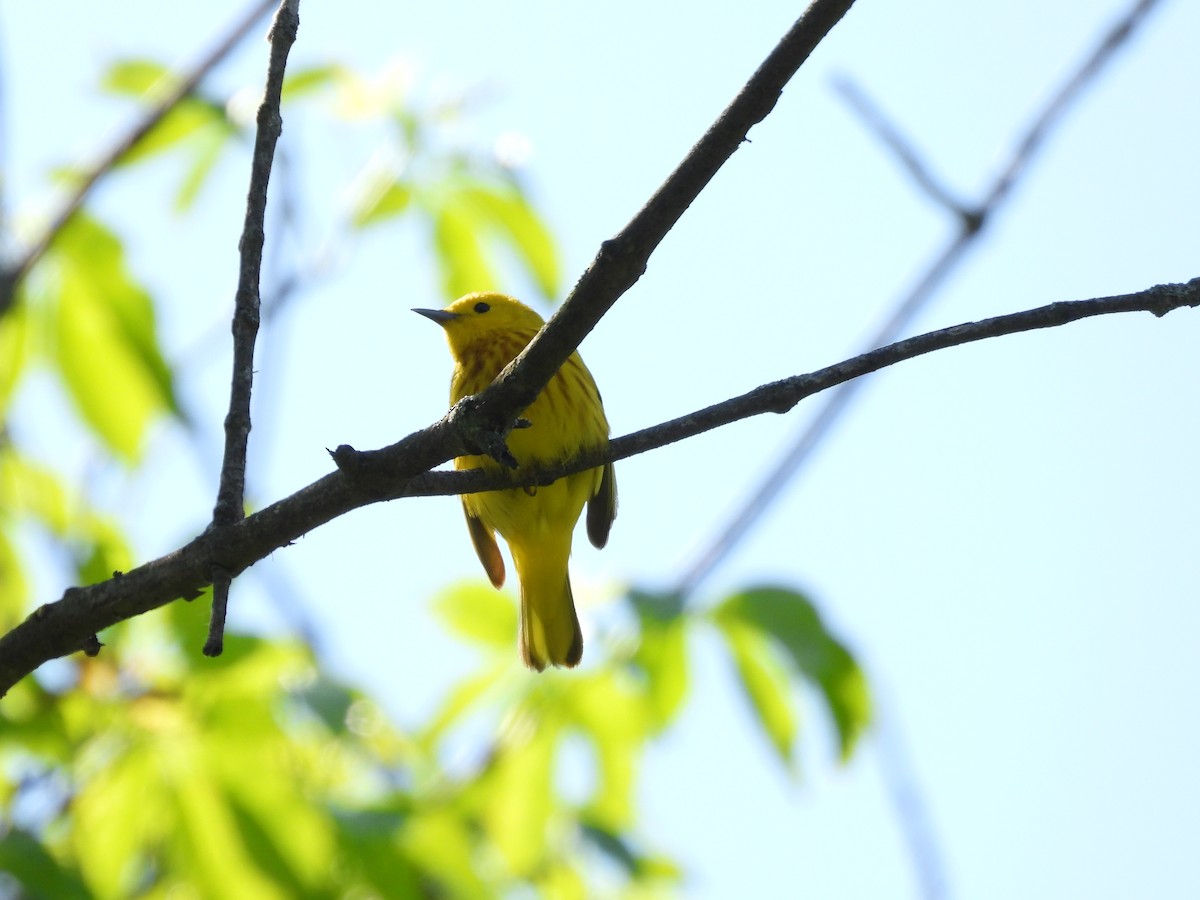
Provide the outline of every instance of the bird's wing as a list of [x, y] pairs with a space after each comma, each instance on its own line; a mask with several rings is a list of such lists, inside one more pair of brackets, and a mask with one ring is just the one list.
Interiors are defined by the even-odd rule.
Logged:
[[480, 519], [472, 515], [464, 503], [464, 510], [472, 542], [479, 558], [492, 584], [498, 588], [505, 583], [505, 569], [504, 562], [495, 539], [493, 530]]
[[609, 533], [617, 512], [617, 493], [614, 468], [611, 463], [604, 466], [599, 487], [595, 495], [588, 501], [587, 518], [587, 531], [590, 542], [597, 548], [603, 548], [607, 541]]

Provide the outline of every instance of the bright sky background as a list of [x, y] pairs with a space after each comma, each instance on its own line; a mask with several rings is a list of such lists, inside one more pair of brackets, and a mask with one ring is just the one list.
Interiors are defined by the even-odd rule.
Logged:
[[[876, 379], [806, 470], [702, 594], [769, 580], [808, 589], [869, 669], [883, 713], [903, 736], [957, 897], [1185, 898], [1200, 895], [1200, 728], [1197, 717], [1200, 556], [1196, 546], [1200, 311], [1119, 317], [973, 345], [897, 366]], [[1129, 0], [990, 3], [860, 1], [651, 260], [649, 271], [582, 345], [618, 435], [849, 355], [951, 236], [956, 224], [917, 191], [831, 88], [835, 76], [849, 76], [898, 122], [955, 192], [970, 200], [990, 182], [1023, 127]], [[338, 60], [367, 73], [404, 62], [422, 98], [453, 88], [482, 88], [487, 98], [464, 140], [483, 147], [508, 130], [529, 138], [532, 191], [561, 241], [568, 284], [659, 184], [799, 13], [802, 3], [400, 4], [303, 1], [294, 64]], [[1007, 208], [915, 327], [920, 331], [1051, 302], [1125, 292], [1200, 275], [1199, 3], [1168, 0], [1068, 117]], [[883, 777], [877, 740], [839, 768], [820, 709], [809, 703], [802, 779], [788, 780], [753, 726], [716, 640], [698, 640], [690, 707], [642, 771], [643, 836], [687, 866], [686, 896], [917, 897], [919, 892]], [[387, 229], [362, 242], [262, 336], [251, 459], [255, 497], [269, 503], [329, 471], [326, 446], [388, 444], [442, 413], [450, 362], [441, 335], [407, 309], [438, 304], [428, 252], [412, 229]], [[426, 601], [443, 584], [479, 574], [456, 502], [440, 497], [356, 511], [262, 565], [294, 580], [320, 627], [330, 666], [380, 696], [401, 723], [418, 721], [474, 658], [442, 633]], [[131, 111], [94, 90], [102, 69], [117, 56], [149, 55], [180, 64], [193, 60], [243, 3], [137, 3], [0, 3], [7, 201], [28, 214], [47, 207], [47, 166], [77, 160], [121, 130]], [[621, 514], [603, 555], [579, 540], [573, 574], [585, 621], [612, 615], [604, 606], [620, 583], [667, 588], [818, 406], [811, 401], [789, 416], [761, 418], [620, 465]], [[248, 163], [232, 156], [194, 213], [179, 221], [157, 209], [180, 173], [169, 164], [107, 186], [97, 208], [124, 233], [161, 219], [161, 240], [131, 247], [133, 264], [161, 302], [165, 345], [185, 365], [187, 397], [215, 440], [229, 391], [227, 325]], [[203, 527], [215, 493], [216, 465], [161, 434], [145, 479], [99, 478], [100, 500], [124, 510], [145, 559], [171, 549]], [[305, 177], [302, 231], [310, 255], [337, 234], [343, 189], [368, 148], [286, 122], [284, 140]], [[219, 85], [261, 87], [267, 48], [254, 40], [216, 75]], [[51, 424], [26, 436], [60, 465], [94, 469], [94, 460]], [[274, 623], [255, 577], [235, 586], [234, 622]], [[48, 389], [30, 399], [54, 423], [56, 401]]]

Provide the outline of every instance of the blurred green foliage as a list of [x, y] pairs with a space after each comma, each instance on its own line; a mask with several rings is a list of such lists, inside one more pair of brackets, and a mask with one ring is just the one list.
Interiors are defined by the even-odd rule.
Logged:
[[[671, 727], [688, 703], [692, 636], [703, 629], [720, 637], [765, 742], [787, 769], [795, 769], [800, 697], [813, 693], [831, 717], [842, 757], [848, 757], [871, 718], [864, 673], [805, 596], [787, 587], [757, 587], [709, 604], [686, 605], [677, 597], [630, 591], [628, 631], [600, 638], [582, 671], [530, 677], [515, 662], [517, 617], [512, 598], [480, 582], [449, 586], [431, 605], [449, 632], [479, 649], [480, 666], [449, 690], [430, 719], [407, 732], [393, 725], [370, 697], [327, 676], [309, 648], [290, 640], [243, 636], [215, 660], [202, 657], [209, 598], [175, 604], [107, 631], [101, 655], [64, 662], [53, 677], [28, 677], [0, 703], [0, 897], [496, 897], [650, 897], [675, 894], [682, 872], [638, 828], [638, 773], [647, 747]], [[0, 624], [11, 629], [32, 603], [21, 546], [30, 528], [58, 550], [63, 585], [100, 581], [136, 563], [119, 525], [20, 448], [10, 403], [35, 363], [50, 371], [78, 414], [79, 433], [102, 453], [132, 468], [142, 463], [151, 428], [183, 425], [172, 370], [157, 340], [154, 299], [129, 270], [121, 237], [85, 211], [59, 233], [0, 324]], [[376, 84], [338, 65], [293, 72], [284, 90], [287, 104], [324, 103], [337, 116], [385, 121], [391, 145], [357, 179], [345, 227], [351, 232], [414, 219], [426, 233], [447, 296], [500, 286], [504, 254], [548, 299], [557, 295], [561, 276], [552, 236], [511, 168], [492, 157], [446, 147], [436, 131], [457, 109], [415, 107], [405, 85]], [[184, 176], [172, 204], [186, 211], [201, 190], [219, 155], [245, 145], [244, 125], [217, 99], [194, 95], [182, 102], [122, 160], [125, 168], [168, 153], [183, 159]], [[149, 103], [172, 83], [165, 67], [143, 59], [114, 63], [102, 80], [108, 91]], [[570, 746], [587, 748], [587, 795], [563, 794], [560, 768]], [[448, 746], [466, 736], [475, 746], [470, 766], [447, 767]]]

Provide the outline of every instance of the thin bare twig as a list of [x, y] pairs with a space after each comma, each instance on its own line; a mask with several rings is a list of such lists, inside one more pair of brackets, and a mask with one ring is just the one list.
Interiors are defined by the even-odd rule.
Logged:
[[[1000, 210], [1051, 131], [1061, 121], [1068, 108], [1094, 80], [1159, 0], [1139, 0], [1105, 35], [1069, 79], [1055, 93], [1017, 143], [1010, 158], [977, 207], [966, 206], [945, 196], [931, 176], [924, 188], [960, 218], [960, 230], [936, 258], [885, 323], [861, 348], [865, 350], [894, 341], [909, 325], [975, 243], [982, 230]], [[677, 595], [688, 598], [732, 551], [784, 490], [848, 407], [865, 382], [852, 381], [831, 392], [820, 410], [728, 523], [688, 567], [674, 588]], [[884, 142], [893, 147], [909, 147], [890, 126]], [[920, 172], [928, 171], [923, 164], [904, 162], [907, 169], [923, 184]], [[909, 149], [900, 152], [901, 160], [918, 160], [916, 152]]]
[[[217, 498], [211, 527], [216, 530], [232, 525], [244, 517], [245, 474], [249, 433], [251, 429], [250, 404], [253, 380], [254, 351], [260, 316], [259, 290], [265, 233], [264, 228], [269, 180], [277, 141], [282, 129], [281, 95], [287, 58], [297, 34], [299, 0], [282, 0], [269, 34], [271, 50], [264, 96], [257, 115], [257, 132], [253, 155], [244, 227], [239, 245], [241, 260], [232, 326], [234, 348], [229, 411], [225, 420], [225, 446]], [[225, 611], [231, 579], [228, 569], [217, 560], [215, 564], [213, 612], [208, 639], [204, 648], [205, 655], [216, 656], [222, 652]]]
[[232, 581], [232, 574], [221, 565], [215, 564], [212, 569], [213, 600], [208, 634], [203, 651], [206, 656], [216, 656], [222, 653], [229, 594]]
[[199, 84], [250, 32], [254, 25], [274, 4], [274, 0], [256, 0], [207, 54], [182, 76], [170, 91], [154, 104], [130, 130], [124, 134], [81, 175], [73, 191], [45, 228], [13, 264], [0, 273], [0, 316], [4, 315], [14, 302], [17, 287], [48, 250], [56, 237], [82, 207], [97, 183], [106, 175], [173, 109], [196, 89]]
[[847, 77], [837, 77], [833, 83], [834, 88], [896, 157], [919, 188], [936, 203], [948, 209], [964, 219], [976, 217], [976, 212], [970, 209], [952, 193], [950, 189], [935, 176], [932, 170], [915, 150], [911, 141], [907, 140], [857, 84]]

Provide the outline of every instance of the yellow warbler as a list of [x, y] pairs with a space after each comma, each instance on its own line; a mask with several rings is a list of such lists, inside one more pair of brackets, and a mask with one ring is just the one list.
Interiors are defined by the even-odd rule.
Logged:
[[[616, 483], [612, 464], [563, 477], [547, 486], [506, 489], [461, 497], [473, 545], [493, 585], [502, 586], [506, 571], [494, 536], [497, 531], [507, 540], [520, 583], [520, 653], [526, 665], [540, 672], [548, 665], [574, 667], [582, 656], [582, 637], [569, 581], [568, 564], [574, 527], [584, 507], [588, 505], [587, 532], [592, 545], [603, 548], [616, 513]], [[545, 322], [538, 313], [511, 297], [491, 292], [467, 294], [443, 310], [414, 309], [443, 327], [455, 362], [451, 383], [451, 404], [485, 389], [533, 338]], [[577, 352], [573, 354], [521, 416], [530, 426], [512, 430], [506, 442], [522, 473], [547, 468], [574, 458], [582, 451], [607, 447], [609, 428], [595, 382]], [[487, 456], [466, 456], [455, 459], [456, 469], [502, 469], [501, 465]]]

